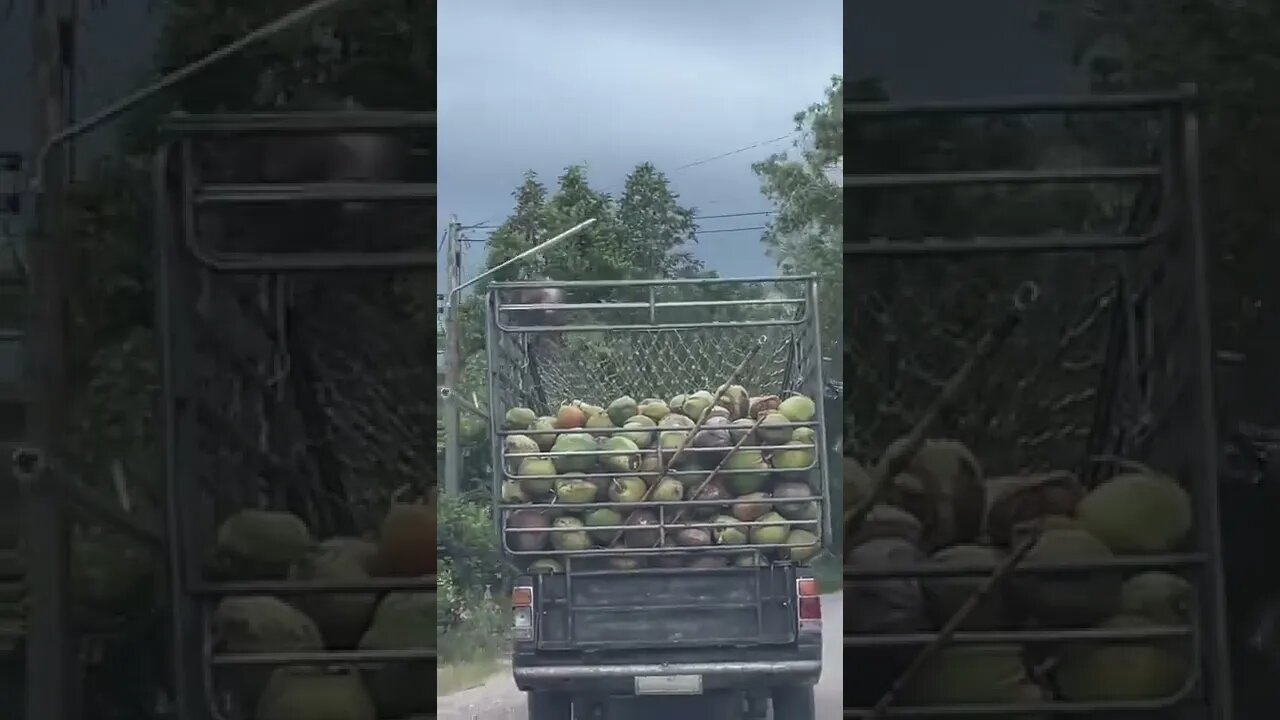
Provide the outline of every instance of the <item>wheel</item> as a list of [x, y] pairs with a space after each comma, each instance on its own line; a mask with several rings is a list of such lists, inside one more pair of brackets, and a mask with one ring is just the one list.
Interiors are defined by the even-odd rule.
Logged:
[[802, 685], [800, 686], [787, 686], [774, 688], [772, 692], [772, 707], [774, 720], [816, 720], [815, 689], [813, 685]]
[[528, 720], [572, 720], [572, 707], [570, 695], [563, 693], [537, 691], [529, 691], [527, 695], [527, 710]]

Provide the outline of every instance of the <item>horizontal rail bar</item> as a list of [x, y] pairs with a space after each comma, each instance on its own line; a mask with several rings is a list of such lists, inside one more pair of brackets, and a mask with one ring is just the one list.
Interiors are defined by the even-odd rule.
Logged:
[[707, 307], [755, 306], [778, 305], [801, 305], [808, 301], [803, 298], [783, 299], [719, 300], [696, 301], [622, 302], [578, 303], [515, 304], [505, 305], [498, 303], [498, 311], [505, 312], [540, 310], [575, 310], [677, 308]]
[[711, 285], [761, 283], [795, 283], [816, 281], [817, 274], [795, 275], [738, 277], [683, 278], [638, 279], [628, 280], [590, 280], [562, 281], [550, 280], [493, 282], [488, 285], [489, 289], [556, 288], [614, 288], [676, 285]]
[[166, 135], [257, 135], [286, 133], [364, 132], [387, 132], [434, 128], [437, 124], [437, 112], [373, 111], [348, 111], [326, 112], [301, 111], [278, 113], [260, 113], [196, 114], [176, 113], [168, 116], [161, 122], [161, 132]]
[[373, 253], [214, 253], [201, 249], [196, 259], [210, 269], [222, 273], [308, 272], [397, 271], [420, 269], [433, 269], [437, 267], [437, 255], [432, 251], [412, 251]]
[[916, 257], [924, 255], [967, 255], [1041, 253], [1083, 251], [1129, 251], [1149, 245], [1155, 238], [1150, 236], [1108, 235], [1064, 235], [1055, 237], [980, 237], [969, 239], [933, 239], [921, 241], [889, 241], [883, 240], [864, 243], [844, 243], [843, 252], [844, 256], [897, 257]]
[[371, 664], [420, 661], [434, 661], [436, 657], [436, 648], [413, 648], [415, 649], [338, 651], [322, 652], [242, 653], [213, 655], [211, 663], [215, 666], [244, 666], [314, 664], [330, 665], [349, 664]]
[[499, 322], [494, 322], [500, 330], [506, 333], [530, 333], [608, 331], [652, 331], [686, 329], [715, 328], [719, 329], [749, 327], [775, 327], [801, 325], [809, 322], [808, 317], [803, 318], [754, 321], [744, 321], [679, 323], [613, 324], [603, 323], [596, 325], [561, 325], [509, 326]]
[[[505, 510], [534, 509], [552, 509], [561, 510], [571, 508], [577, 509], [621, 507], [630, 508], [645, 508], [659, 506], [716, 506], [720, 505], [792, 503], [825, 501], [824, 496], [813, 496], [778, 498], [770, 497], [761, 499], [727, 498], [720, 500], [693, 500], [665, 501], [649, 500], [632, 502], [610, 501], [583, 503], [502, 503], [497, 506]], [[818, 522], [814, 519], [809, 520], [796, 520], [787, 522]], [[541, 531], [535, 528], [531, 531]]]
[[437, 197], [437, 184], [431, 183], [346, 182], [312, 183], [206, 184], [194, 193], [193, 201], [198, 205], [291, 202], [330, 201], [399, 202], [432, 200]]
[[[1142, 570], [1160, 568], [1170, 569], [1201, 566], [1207, 563], [1207, 556], [1202, 553], [1183, 553], [1177, 554], [1134, 556], [1121, 556], [1099, 561], [1062, 563], [1045, 563], [1026, 561], [1019, 563], [1013, 573], [1075, 573], [1114, 569]], [[920, 563], [890, 568], [859, 568], [845, 567], [843, 573], [845, 582], [879, 579], [975, 576], [988, 575], [995, 570], [995, 565], [975, 565], [969, 566]]]
[[195, 583], [191, 591], [193, 595], [210, 597], [227, 596], [323, 594], [400, 591], [434, 591], [436, 587], [436, 576], [396, 578], [374, 578], [358, 581], [263, 581], [218, 583], [210, 582]]
[[846, 102], [844, 108], [845, 116], [870, 117], [937, 115], [1029, 114], [1052, 114], [1081, 112], [1094, 113], [1123, 111], [1128, 112], [1155, 111], [1183, 105], [1196, 99], [1198, 95], [1192, 86], [1185, 86], [1174, 92], [1105, 94], [1032, 95], [998, 98], [919, 101]]
[[1130, 167], [1053, 169], [1047, 170], [1001, 170], [950, 172], [871, 174], [844, 174], [844, 187], [856, 189], [950, 186], [956, 185], [1025, 184], [1056, 184], [1102, 182], [1112, 183], [1160, 178], [1163, 170], [1158, 166]]
[[[594, 430], [612, 433], [624, 430], [623, 428], [603, 428], [599, 429], [580, 427], [560, 428], [533, 430], [498, 430], [497, 435], [504, 437], [515, 435], [535, 435], [542, 436], [567, 434], [581, 432], [590, 433]], [[808, 421], [790, 421], [783, 423], [771, 423], [770, 427], [774, 428], [789, 427], [816, 427], [819, 423], [815, 420]], [[627, 432], [640, 432], [644, 430], [659, 432], [684, 430], [689, 432], [693, 427], [674, 427], [649, 426], [625, 431]], [[757, 449], [776, 448], [781, 446], [745, 445], [738, 449]], [[574, 454], [565, 452], [559, 453], [548, 453], [532, 453], [537, 455]], [[725, 450], [728, 448], [709, 448], [707, 450]], [[742, 429], [742, 426], [735, 426], [736, 429]], [[686, 450], [699, 450], [691, 447]], [[584, 454], [593, 451], [583, 451]]]
[[[742, 661], [709, 663], [689, 662], [603, 665], [595, 664], [577, 666], [565, 665], [523, 666], [512, 669], [516, 679], [537, 680], [547, 680], [581, 678], [629, 678], [639, 675], [660, 675], [695, 674], [712, 676], [745, 674], [750, 675], [786, 673], [804, 674], [821, 672], [822, 667], [821, 660], [774, 660], [770, 661]], [[616, 645], [617, 641], [596, 643], [556, 643], [557, 646], [570, 647], [589, 645]], [[710, 643], [709, 640], [697, 639], [688, 644]], [[741, 637], [725, 640], [730, 643], [742, 642]]]
[[[948, 637], [948, 643], [971, 644], [1053, 643], [1072, 641], [1127, 641], [1191, 637], [1195, 631], [1185, 624], [1159, 627], [1141, 627], [1122, 629], [1083, 629], [984, 631], [958, 632]], [[937, 632], [886, 634], [845, 634], [844, 648], [877, 648], [881, 647], [925, 645], [932, 643], [940, 636]]]
[[[807, 548], [814, 547], [815, 543], [799, 544], [778, 543], [773, 544], [721, 545], [630, 548], [623, 547], [597, 548], [589, 548], [581, 550], [560, 550], [549, 548], [528, 551], [506, 548], [507, 553], [514, 556], [546, 556], [627, 555], [657, 555], [668, 554], [675, 550], [686, 551], [690, 553], [732, 555], [744, 554], [761, 549]], [[628, 527], [628, 530], [645, 531], [657, 531], [658, 525], [638, 525]], [[821, 520], [816, 519], [808, 522], [814, 524], [819, 524]], [[588, 526], [577, 530], [591, 530]]]

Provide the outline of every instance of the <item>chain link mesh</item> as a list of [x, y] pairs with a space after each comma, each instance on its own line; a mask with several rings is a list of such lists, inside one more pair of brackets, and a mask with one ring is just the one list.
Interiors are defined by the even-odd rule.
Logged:
[[[702, 390], [715, 391], [759, 343], [760, 348], [735, 381], [754, 394], [784, 394], [789, 391], [821, 392], [819, 388], [807, 388], [815, 369], [813, 332], [808, 305], [794, 306], [794, 310], [774, 310], [772, 322], [763, 320], [759, 309], [744, 304], [736, 316], [726, 315], [706, 327], [676, 328], [664, 327], [616, 329], [633, 321], [622, 314], [596, 313], [589, 321], [593, 329], [558, 332], [525, 332], [494, 327], [496, 364], [491, 369], [496, 380], [491, 390], [503, 408], [521, 404], [547, 414], [563, 402], [574, 400], [605, 404], [620, 396], [671, 398], [679, 394]], [[725, 327], [722, 322], [740, 322], [751, 317], [758, 325]]]

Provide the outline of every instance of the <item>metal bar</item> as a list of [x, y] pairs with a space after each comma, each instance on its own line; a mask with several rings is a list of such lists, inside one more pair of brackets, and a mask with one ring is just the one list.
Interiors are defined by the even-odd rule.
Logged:
[[1062, 235], [1054, 237], [980, 237], [969, 239], [934, 239], [919, 241], [877, 240], [864, 243], [846, 243], [843, 248], [844, 256], [879, 257], [905, 257], [1036, 253], [1086, 251], [1128, 251], [1146, 246], [1156, 238], [1149, 236]]
[[413, 648], [415, 649], [308, 652], [215, 654], [212, 658], [212, 664], [216, 667], [313, 664], [331, 665], [340, 664], [409, 662], [416, 661], [434, 661], [436, 657], [436, 648]]
[[181, 237], [188, 252], [202, 265], [211, 270], [222, 273], [268, 273], [352, 271], [400, 271], [412, 269], [433, 269], [437, 266], [435, 251], [413, 251], [378, 253], [226, 253], [209, 250], [201, 246], [197, 238], [196, 227], [194, 163], [189, 142], [183, 141], [181, 145], [182, 179], [182, 208]]
[[[461, 283], [462, 263], [462, 246], [458, 239], [460, 225], [455, 217], [450, 216], [445, 239], [446, 277], [449, 301], [445, 308], [445, 383], [448, 388], [458, 387], [461, 382], [464, 362], [461, 345], [461, 315], [459, 311], [456, 292]], [[445, 408], [445, 491], [455, 494], [461, 492], [461, 444], [459, 435], [461, 426], [460, 410], [457, 405], [450, 403]]]
[[506, 281], [494, 282], [489, 285], [489, 289], [552, 288], [570, 289], [577, 288], [621, 288], [628, 287], [700, 285], [761, 283], [790, 283], [809, 282], [816, 278], [815, 274], [799, 275], [696, 278], [660, 278], [656, 279], [564, 281], [547, 280], [527, 281]]
[[498, 322], [498, 328], [505, 332], [516, 333], [585, 332], [606, 330], [611, 332], [624, 331], [643, 331], [712, 328], [723, 329], [728, 328], [798, 326], [807, 322], [807, 317], [793, 320], [774, 320], [688, 323], [632, 324], [621, 325], [604, 323], [596, 325], [532, 326], [508, 326]]
[[257, 135], [312, 132], [316, 133], [398, 131], [434, 128], [437, 124], [437, 112], [381, 111], [345, 111], [327, 112], [300, 111], [287, 113], [203, 114], [173, 113], [162, 121], [160, 129], [167, 136], [184, 136], [213, 137], [233, 135]]
[[263, 595], [292, 595], [405, 591], [434, 591], [436, 587], [436, 576], [395, 578], [376, 578], [360, 581], [262, 581], [217, 583], [200, 581], [190, 588], [193, 595], [213, 597]]
[[[1194, 112], [1183, 108], [1178, 134], [1182, 174], [1180, 186], [1187, 207], [1186, 230], [1192, 256], [1191, 301], [1194, 317], [1196, 355], [1194, 362], [1199, 382], [1195, 411], [1198, 425], [1199, 449], [1191, 455], [1197, 460], [1198, 528], [1203, 549], [1213, 558], [1223, 558], [1221, 522], [1218, 500], [1218, 455], [1220, 451], [1215, 414], [1209, 280], [1210, 264], [1203, 206], [1199, 128], [1199, 118]], [[1213, 720], [1228, 720], [1234, 716], [1229, 645], [1222, 564], [1220, 560], [1209, 566], [1206, 611], [1210, 625], [1208, 643], [1210, 686], [1215, 700], [1212, 704]]]
[[437, 184], [431, 183], [347, 182], [311, 183], [205, 184], [194, 194], [194, 202], [198, 205], [294, 202], [325, 201], [397, 202], [431, 200], [437, 198]]
[[883, 189], [909, 187], [926, 187], [959, 185], [1022, 184], [1113, 183], [1158, 178], [1162, 175], [1161, 166], [1052, 169], [1048, 170], [1007, 170], [873, 174], [844, 174], [844, 189]]
[[620, 302], [574, 303], [522, 304], [498, 305], [498, 312], [541, 310], [584, 310], [607, 309], [646, 309], [705, 307], [760, 306], [765, 305], [803, 305], [807, 301], [802, 298], [788, 299], [684, 301], [660, 302]]
[[1192, 86], [1186, 86], [1174, 92], [1070, 95], [1032, 95], [1002, 98], [923, 101], [863, 102], [845, 102], [844, 114], [856, 118], [875, 117], [937, 115], [1034, 114], [1130, 112], [1156, 111], [1196, 100], [1197, 94]]
[[349, 0], [316, 0], [246, 33], [235, 40], [131, 93], [96, 113], [73, 124], [50, 138], [40, 149], [35, 165], [35, 174], [31, 182], [32, 188], [38, 192], [42, 189], [46, 162], [53, 148], [75, 137], [91, 130], [120, 115], [147, 100], [179, 84], [184, 80], [253, 45], [299, 26], [306, 21]]
[[[957, 632], [948, 638], [948, 643], [973, 644], [1055, 643], [1078, 641], [1111, 641], [1115, 642], [1190, 637], [1194, 629], [1186, 625], [1176, 625], [1110, 630], [1097, 629], [990, 631]], [[941, 634], [936, 632], [919, 633], [851, 635], [844, 637], [844, 648], [873, 648], [924, 645], [934, 642]]]
[[[1209, 561], [1209, 556], [1204, 553], [1184, 553], [1179, 554], [1132, 556], [1121, 556], [1099, 561], [1064, 563], [1039, 563], [1026, 561], [1019, 563], [1016, 572], [1021, 574], [1062, 573], [1081, 573], [1102, 570], [1135, 570], [1170, 569], [1205, 566]], [[877, 579], [978, 576], [986, 575], [995, 569], [995, 565], [979, 566], [946, 566], [934, 564], [913, 564], [890, 568], [845, 568], [843, 574], [845, 582]]]

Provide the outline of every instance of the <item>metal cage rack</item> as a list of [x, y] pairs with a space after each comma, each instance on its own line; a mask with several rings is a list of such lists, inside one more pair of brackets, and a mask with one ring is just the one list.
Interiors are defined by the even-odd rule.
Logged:
[[[816, 280], [809, 276], [769, 278], [551, 282], [498, 282], [488, 286], [488, 349], [495, 501], [501, 510], [494, 519], [507, 555], [522, 566], [539, 557], [565, 559], [570, 573], [594, 571], [588, 560], [627, 557], [643, 562], [645, 558], [754, 553], [758, 551], [822, 545], [830, 535], [827, 456], [822, 401], [824, 386], [816, 301]], [[810, 421], [785, 423], [785, 428], [812, 427], [816, 439], [804, 446], [815, 456], [807, 467], [786, 471], [817, 490], [788, 502], [817, 504], [818, 518], [787, 520], [786, 525], [813, 530], [818, 542], [744, 546], [732, 554], [726, 545], [687, 547], [664, 544], [675, 521], [682, 527], [713, 528], [715, 523], [682, 520], [691, 508], [730, 506], [751, 502], [738, 499], [673, 501], [593, 502], [572, 505], [576, 511], [603, 508], [656, 510], [656, 524], [646, 526], [657, 538], [651, 547], [623, 547], [618, 539], [635, 525], [597, 526], [593, 530], [618, 532], [613, 542], [582, 550], [523, 550], [511, 547], [511, 535], [539, 530], [505, 527], [507, 514], [521, 510], [557, 510], [556, 503], [505, 503], [501, 485], [517, 477], [507, 463], [517, 458], [574, 455], [616, 456], [612, 451], [504, 453], [504, 439], [528, 431], [503, 429], [505, 411], [519, 405], [548, 416], [563, 402], [592, 400], [603, 402], [624, 395], [667, 399], [681, 393], [715, 389], [728, 384], [742, 384], [754, 393], [779, 395], [801, 392], [815, 401], [815, 417]], [[643, 477], [651, 489], [658, 476], [687, 477], [695, 495], [712, 478], [756, 472], [724, 469], [710, 457], [727, 455], [725, 449], [686, 446], [672, 456], [657, 453], [661, 463], [656, 470], [590, 471], [591, 478]], [[521, 303], [519, 294], [551, 288], [562, 290], [569, 298], [561, 303]], [[702, 459], [701, 468], [677, 467], [671, 462], [684, 454]], [[746, 444], [745, 438], [735, 446], [767, 452], [786, 446], [773, 444]], [[564, 474], [518, 477], [553, 481]], [[576, 429], [538, 433], [557, 437]], [[556, 322], [547, 322], [546, 313], [555, 313]], [[743, 522], [745, 528], [769, 523]], [[780, 470], [765, 470], [775, 478]], [[551, 533], [571, 530], [551, 527]]]
[[[314, 594], [410, 592], [435, 595], [435, 577], [377, 578], [359, 582], [255, 581], [220, 582], [206, 570], [216, 527], [230, 513], [248, 507], [290, 511], [307, 523], [317, 537], [367, 534], [397, 486], [430, 492], [435, 474], [435, 393], [428, 357], [434, 344], [426, 318], [402, 310], [410, 293], [433, 285], [424, 275], [436, 268], [436, 255], [420, 228], [433, 226], [436, 192], [434, 170], [413, 172], [413, 182], [284, 182], [210, 175], [202, 158], [251, 141], [352, 136], [400, 138], [434, 148], [435, 112], [354, 112], [170, 116], [163, 126], [163, 142], [155, 157], [158, 322], [162, 339], [164, 448], [173, 608], [173, 659], [177, 675], [177, 716], [188, 719], [239, 716], [222, 682], [224, 670], [302, 665], [357, 668], [403, 663], [434, 664], [436, 648], [245, 654], [220, 653], [209, 622], [213, 605], [230, 596], [275, 595], [287, 600]], [[427, 223], [397, 225], [399, 247], [390, 247], [372, 226], [324, 247], [254, 246], [280, 224], [347, 203], [375, 209], [377, 217], [428, 219]], [[249, 232], [229, 247], [228, 233]]]
[[[1189, 89], [1173, 93], [1021, 98], [927, 103], [851, 102], [845, 105], [846, 127], [856, 134], [868, 128], [951, 122], [1030, 122], [1054, 118], [1088, 118], [1137, 123], [1152, 141], [1154, 161], [1122, 167], [1062, 167], [1013, 170], [923, 168], [891, 173], [875, 168], [845, 172], [846, 200], [854, 216], [854, 234], [844, 247], [846, 270], [846, 403], [864, 401], [876, 407], [845, 407], [860, 420], [855, 448], [865, 461], [884, 451], [886, 440], [910, 427], [966, 353], [965, 331], [953, 329], [961, 314], [986, 318], [987, 308], [959, 308], [936, 296], [940, 271], [986, 284], [987, 296], [1002, 300], [1017, 282], [1032, 280], [1044, 290], [1043, 311], [1028, 314], [1021, 343], [965, 392], [974, 401], [947, 414], [940, 433], [965, 441], [992, 474], [1057, 469], [1077, 470], [1086, 489], [1098, 482], [1117, 457], [1141, 461], [1181, 481], [1193, 498], [1195, 527], [1189, 545], [1170, 555], [1122, 556], [1101, 563], [1015, 564], [1011, 574], [1167, 571], [1189, 578], [1195, 591], [1194, 611], [1188, 625], [1125, 630], [1037, 628], [979, 632], [844, 635], [846, 656], [894, 647], [931, 653], [948, 644], [1010, 644], [1039, 649], [1075, 644], [1178, 638], [1195, 646], [1195, 659], [1183, 688], [1167, 697], [1111, 702], [1070, 702], [1051, 692], [1042, 701], [999, 705], [911, 705], [879, 688], [855, 704], [847, 691], [845, 717], [962, 717], [1062, 716], [1230, 718], [1232, 709], [1223, 603], [1206, 279], [1207, 265], [1201, 206], [1195, 93]], [[1119, 231], [1036, 231], [1010, 236], [882, 238], [873, 218], [875, 202], [907, 191], [963, 192], [978, 188], [1045, 188], [1098, 183], [1132, 191]], [[926, 563], [882, 569], [845, 567], [846, 599], [852, 587], [891, 579], [915, 583], [929, 577], [993, 575], [993, 567], [945, 567]], [[868, 367], [857, 332], [898, 348], [896, 367]], [[923, 367], [941, 355], [953, 362]]]

